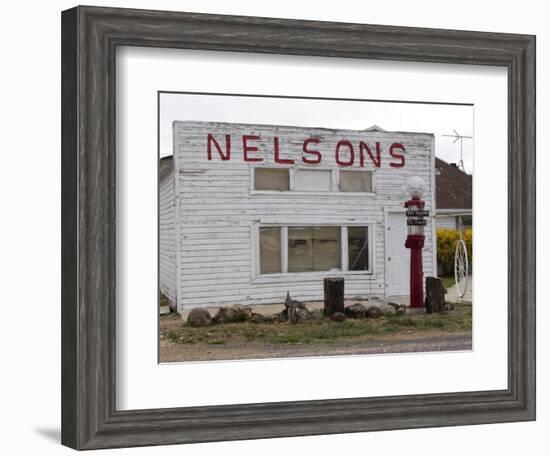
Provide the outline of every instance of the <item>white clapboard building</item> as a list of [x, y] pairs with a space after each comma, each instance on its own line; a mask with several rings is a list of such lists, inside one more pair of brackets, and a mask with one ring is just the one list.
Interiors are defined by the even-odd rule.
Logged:
[[[423, 178], [428, 186], [424, 196], [427, 210], [434, 211], [434, 135], [429, 133], [389, 132], [375, 126], [364, 130], [349, 130], [288, 126], [186, 121], [174, 121], [173, 126], [173, 156], [161, 158], [160, 167], [159, 212], [159, 276], [160, 290], [178, 311], [200, 306], [206, 307], [240, 304], [282, 303], [288, 290], [294, 299], [309, 301], [323, 299], [323, 278], [333, 276], [344, 277], [346, 298], [405, 296], [409, 294], [409, 252], [404, 246], [407, 230], [403, 202], [409, 198], [404, 189], [407, 179], [415, 175]], [[433, 275], [436, 271], [434, 224], [429, 216], [423, 260], [425, 275]]]

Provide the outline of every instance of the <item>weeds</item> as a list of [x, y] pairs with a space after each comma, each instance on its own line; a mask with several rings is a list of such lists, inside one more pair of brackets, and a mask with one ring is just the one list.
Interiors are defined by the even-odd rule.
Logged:
[[[161, 316], [161, 332], [169, 342], [181, 344], [197, 344], [220, 345], [231, 343], [259, 342], [278, 345], [283, 344], [297, 344], [328, 343], [362, 337], [381, 335], [393, 335], [417, 333], [442, 332], [467, 332], [472, 330], [472, 309], [470, 304], [454, 303], [454, 310], [444, 314], [410, 314], [386, 316], [376, 319], [347, 320], [340, 323], [335, 322], [323, 317], [321, 312], [314, 311], [314, 319], [299, 324], [279, 323], [268, 322], [264, 323], [257, 323], [245, 322], [214, 325], [203, 328], [195, 328], [182, 324], [174, 325], [174, 315]], [[163, 328], [163, 322], [166, 327], [169, 323], [169, 328]]]

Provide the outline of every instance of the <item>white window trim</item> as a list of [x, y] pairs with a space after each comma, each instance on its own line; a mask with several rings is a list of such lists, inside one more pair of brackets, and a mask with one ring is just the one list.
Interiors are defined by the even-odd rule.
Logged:
[[[313, 223], [263, 223], [258, 221], [252, 223], [252, 233], [251, 237], [252, 241], [251, 252], [252, 265], [251, 270], [252, 272], [251, 283], [267, 283], [275, 281], [279, 279], [295, 279], [302, 278], [305, 280], [309, 280], [340, 275], [367, 275], [372, 276], [375, 272], [375, 263], [376, 247], [374, 243], [375, 237], [375, 222], [371, 221], [355, 222], [352, 223], [348, 222], [337, 223], [333, 222]], [[288, 272], [288, 227], [295, 227], [309, 226], [339, 226], [341, 229], [341, 269], [330, 271], [318, 271]], [[281, 227], [281, 270], [284, 272], [260, 274], [260, 250], [259, 246], [260, 232], [260, 227]], [[368, 226], [369, 258], [369, 270], [349, 271], [348, 266], [349, 261], [348, 256], [348, 242], [347, 228], [350, 226]]]
[[[376, 173], [377, 168], [363, 168], [330, 166], [308, 165], [283, 166], [271, 163], [267, 164], [262, 163], [257, 165], [250, 165], [250, 195], [285, 195], [294, 196], [317, 195], [330, 196], [328, 195], [339, 196], [345, 195], [348, 196], [372, 196], [376, 195]], [[266, 168], [287, 169], [289, 173], [289, 191], [267, 190], [255, 190], [255, 168]], [[303, 169], [308, 170], [320, 170], [331, 171], [331, 190], [327, 191], [313, 190], [309, 191], [303, 190], [295, 190], [295, 178], [296, 172]], [[339, 187], [340, 175], [340, 171], [358, 171], [371, 172], [372, 188], [372, 192], [342, 192]]]

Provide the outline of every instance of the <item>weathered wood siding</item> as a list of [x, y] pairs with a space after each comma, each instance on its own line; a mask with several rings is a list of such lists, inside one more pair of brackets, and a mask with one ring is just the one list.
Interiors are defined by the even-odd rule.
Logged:
[[175, 190], [175, 173], [172, 165], [171, 170], [166, 173], [161, 173], [159, 188], [159, 283], [160, 291], [170, 300], [173, 305], [176, 305], [177, 297], [176, 259], [177, 255], [176, 232]]
[[[344, 276], [346, 296], [385, 296], [384, 269], [384, 209], [401, 209], [407, 196], [404, 190], [405, 180], [414, 175], [420, 175], [427, 183], [425, 198], [428, 210], [433, 210], [433, 135], [422, 133], [317, 129], [280, 126], [174, 121], [174, 147], [180, 223], [178, 288], [178, 309], [210, 305], [271, 303], [283, 301], [288, 290], [295, 299], [306, 300], [323, 299], [323, 276]], [[257, 276], [256, 271], [256, 249], [255, 226], [266, 223], [312, 225], [326, 223], [340, 224], [357, 223], [372, 224], [374, 228], [373, 246], [374, 266], [372, 274], [362, 273], [322, 272], [290, 273], [279, 276]], [[373, 170], [374, 193], [310, 192], [252, 192], [253, 166], [288, 166], [275, 163], [273, 152], [273, 136], [279, 136], [281, 157], [295, 160], [295, 167], [336, 168], [334, 145], [341, 139], [350, 140], [355, 146], [360, 140], [372, 144], [379, 140], [382, 151], [381, 168], [375, 168], [371, 160], [365, 158], [365, 168]], [[320, 165], [302, 165], [302, 144], [307, 137], [319, 138], [320, 143], [311, 147], [323, 153]], [[231, 134], [231, 159], [222, 161], [214, 147], [211, 160], [207, 160], [207, 136], [212, 133], [225, 152], [225, 134]], [[426, 246], [424, 250], [424, 269], [427, 276], [433, 273], [434, 258], [432, 221], [430, 217], [426, 229]], [[262, 137], [253, 143], [260, 150], [249, 155], [263, 158], [263, 163], [251, 163], [243, 161], [242, 135], [254, 135]], [[405, 145], [406, 166], [400, 168], [390, 167], [389, 145], [397, 141]], [[345, 169], [360, 168], [357, 155], [354, 165]]]

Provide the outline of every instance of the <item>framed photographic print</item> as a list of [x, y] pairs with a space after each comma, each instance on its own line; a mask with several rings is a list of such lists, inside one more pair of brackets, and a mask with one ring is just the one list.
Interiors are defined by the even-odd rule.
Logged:
[[169, 444], [533, 420], [535, 413], [535, 44], [534, 36], [90, 7], [78, 7], [62, 13], [62, 242], [62, 443], [78, 449]]

